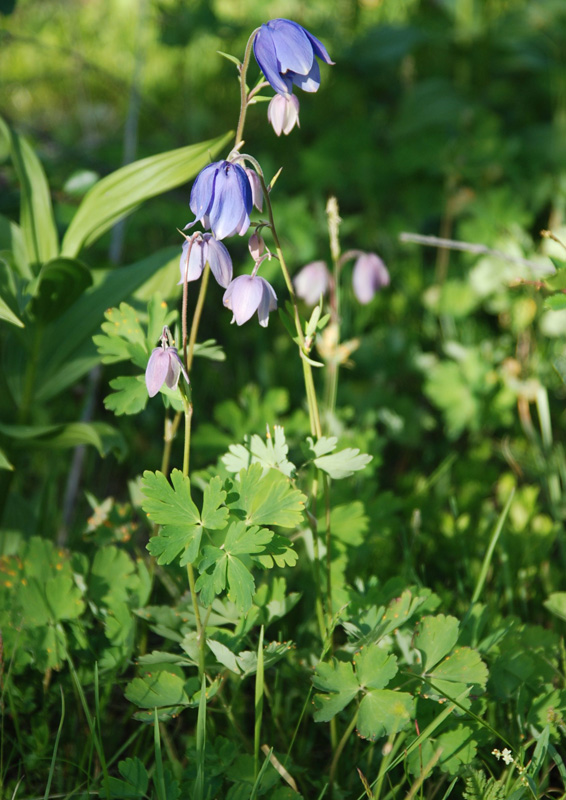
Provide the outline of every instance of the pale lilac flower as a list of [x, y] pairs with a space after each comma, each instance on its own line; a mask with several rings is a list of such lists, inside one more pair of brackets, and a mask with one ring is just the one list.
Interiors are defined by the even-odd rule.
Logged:
[[170, 388], [174, 390], [177, 386], [180, 375], [182, 373], [187, 383], [189, 383], [189, 377], [176, 348], [168, 344], [168, 328], [164, 327], [161, 339], [161, 346], [153, 349], [148, 362], [145, 374], [145, 380], [148, 393], [151, 398], [159, 392], [164, 383]]
[[185, 272], [187, 275], [186, 280], [190, 282], [199, 279], [207, 263], [209, 264], [212, 273], [218, 284], [224, 288], [228, 286], [232, 278], [233, 271], [231, 259], [228, 251], [224, 244], [216, 239], [209, 233], [198, 234], [193, 239], [187, 269], [187, 255], [189, 247], [189, 240], [184, 241], [180, 262], [180, 268], [181, 278], [178, 284], [183, 284], [185, 279]]
[[290, 20], [278, 18], [270, 21], [260, 27], [253, 44], [255, 58], [266, 79], [278, 94], [292, 94], [293, 84], [308, 92], [316, 92], [320, 84], [320, 71], [315, 56], [329, 64], [333, 64], [323, 44], [303, 27]]
[[287, 95], [276, 94], [272, 99], [269, 104], [267, 112], [268, 119], [278, 137], [283, 133], [287, 136], [296, 124], [300, 127], [299, 118], [299, 109], [300, 105], [297, 96], [293, 94], [285, 94]]
[[195, 215], [195, 220], [185, 227], [189, 228], [198, 222], [202, 223], [203, 227], [211, 229], [217, 240], [236, 234], [244, 235], [250, 224], [249, 216], [253, 206], [252, 191], [248, 177], [243, 167], [228, 161], [221, 161], [210, 164], [199, 173], [192, 187], [189, 206]]
[[382, 259], [373, 253], [362, 253], [357, 259], [353, 271], [352, 279], [354, 294], [360, 303], [365, 304], [370, 303], [377, 291], [390, 284], [390, 277], [387, 269]]
[[319, 302], [321, 295], [325, 295], [328, 290], [331, 277], [326, 265], [324, 261], [316, 261], [308, 264], [300, 270], [294, 278], [293, 282], [297, 296], [304, 300], [309, 305], [314, 305]]
[[260, 179], [257, 173], [253, 168], [245, 167], [245, 171], [251, 187], [253, 205], [261, 212], [263, 208], [263, 191]]
[[223, 298], [224, 305], [233, 312], [232, 322], [242, 325], [251, 318], [257, 309], [260, 326], [267, 327], [269, 319], [269, 313], [277, 308], [277, 297], [271, 285], [262, 277], [254, 275], [241, 275], [234, 279], [227, 288]]

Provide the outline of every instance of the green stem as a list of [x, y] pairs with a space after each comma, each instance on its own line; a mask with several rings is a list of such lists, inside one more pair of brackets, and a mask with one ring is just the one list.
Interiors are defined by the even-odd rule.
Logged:
[[182, 416], [181, 412], [177, 412], [172, 422], [166, 415], [164, 426], [164, 445], [162, 457], [161, 468], [162, 474], [167, 475], [169, 471], [170, 460], [172, 443], [177, 431]]
[[254, 40], [259, 28], [256, 28], [249, 37], [240, 71], [240, 95], [241, 101], [239, 118], [235, 138], [235, 145], [237, 148], [242, 140], [249, 97], [248, 98], [246, 83], [246, 75], [250, 60]]
[[326, 546], [326, 566], [327, 588], [327, 611], [330, 627], [332, 623], [333, 613], [332, 591], [331, 568], [332, 561], [331, 550], [331, 531], [330, 508], [330, 490], [329, 479], [327, 475], [323, 472], [323, 481], [325, 501]]
[[194, 349], [199, 326], [206, 295], [210, 273], [210, 269], [208, 261], [202, 275], [199, 293], [192, 321], [187, 351], [185, 355], [186, 370], [190, 373], [194, 356]]
[[345, 746], [356, 725], [358, 715], [358, 711], [357, 711], [344, 733], [339, 743], [335, 749], [330, 768], [329, 775], [329, 781], [331, 785], [333, 784], [338, 762]]

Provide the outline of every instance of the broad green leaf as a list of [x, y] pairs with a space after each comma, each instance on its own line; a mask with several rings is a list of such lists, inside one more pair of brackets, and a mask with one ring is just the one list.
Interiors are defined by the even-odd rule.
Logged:
[[0, 449], [0, 469], [9, 470], [13, 470], [14, 468], [10, 461], [8, 459], [4, 451]]
[[120, 455], [124, 453], [125, 443], [120, 433], [110, 425], [100, 422], [87, 423], [83, 422], [41, 426], [19, 425], [8, 425], [0, 424], [0, 432], [11, 438], [26, 442], [26, 446], [51, 449], [70, 448], [85, 444], [94, 446], [102, 457], [106, 455], [113, 449]]
[[451, 651], [458, 639], [459, 623], [457, 619], [450, 616], [439, 615], [424, 617], [420, 622], [415, 638], [415, 646], [422, 653], [423, 670], [426, 674], [443, 658]]
[[24, 324], [17, 315], [13, 312], [9, 306], [1, 296], [0, 299], [0, 318], [18, 327], [23, 328]]
[[139, 585], [139, 578], [136, 572], [136, 566], [131, 557], [123, 550], [115, 546], [101, 547], [97, 549], [91, 569], [91, 574], [89, 582], [89, 597], [97, 606], [106, 605], [112, 605], [118, 601], [126, 601], [130, 595]]
[[332, 453], [336, 448], [338, 439], [335, 437], [321, 437], [315, 442], [311, 437], [307, 437], [307, 441], [309, 445], [309, 449], [316, 459], [317, 458]]
[[148, 401], [148, 394], [143, 374], [136, 376], [124, 376], [116, 378], [110, 381], [109, 385], [114, 391], [104, 398], [104, 405], [106, 409], [114, 412], [117, 416], [126, 414], [128, 415], [140, 413], [146, 406]]
[[89, 246], [120, 219], [130, 213], [143, 201], [189, 181], [226, 146], [231, 137], [230, 133], [214, 139], [142, 159], [117, 170], [97, 183], [84, 197], [63, 239], [62, 248], [63, 255], [74, 257], [84, 246]]
[[37, 277], [30, 283], [29, 290], [33, 297], [31, 304], [32, 313], [43, 322], [50, 322], [60, 317], [92, 284], [92, 276], [90, 270], [79, 261], [75, 259], [65, 258], [55, 258], [43, 264]]
[[132, 307], [126, 303], [121, 303], [119, 308], [109, 308], [104, 315], [106, 320], [101, 326], [104, 333], [92, 337], [103, 363], [116, 363], [122, 361], [131, 361], [141, 369], [145, 369], [149, 353], [146, 343], [146, 335], [140, 323], [138, 312]]
[[325, 472], [333, 479], [342, 479], [351, 476], [354, 472], [362, 470], [374, 457], [368, 454], [360, 453], [359, 448], [348, 448], [331, 454], [315, 458], [314, 463], [317, 467]]
[[0, 134], [9, 141], [12, 161], [19, 179], [21, 197], [20, 204], [20, 224], [28, 257], [34, 263], [42, 263], [57, 257], [59, 248], [49, 189], [43, 168], [33, 148], [26, 139], [7, 126], [0, 116]]
[[[348, 545], [353, 546], [358, 546], [362, 544], [369, 525], [369, 519], [366, 514], [364, 506], [361, 501], [356, 500], [349, 503], [337, 506], [331, 509], [330, 520], [330, 528], [333, 539], [338, 539]], [[324, 515], [318, 519], [318, 531], [321, 533], [326, 532], [326, 520]]]
[[475, 757], [477, 752], [477, 742], [474, 738], [475, 734], [472, 728], [459, 724], [454, 730], [448, 731], [440, 735], [436, 741], [437, 747], [441, 749], [442, 753], [439, 764], [443, 772], [446, 772], [451, 775], [455, 775], [463, 765], [471, 763]]
[[362, 646], [379, 641], [394, 630], [400, 627], [412, 617], [430, 598], [430, 590], [421, 590], [421, 594], [415, 594], [412, 590], [408, 589], [403, 592], [401, 596], [393, 599], [388, 606], [372, 607], [358, 618], [342, 623], [348, 634], [358, 639], [358, 644]]
[[8, 262], [23, 279], [31, 280], [34, 277], [34, 273], [29, 264], [23, 234], [21, 229], [15, 222], [0, 214], [0, 250], [2, 259]]
[[[465, 687], [465, 685], [474, 684], [485, 687], [488, 676], [487, 666], [482, 662], [478, 652], [468, 647], [458, 647], [432, 669], [428, 671], [428, 676], [435, 686], [446, 691], [452, 696], [459, 694]], [[456, 683], [464, 685], [455, 689], [448, 684]]]
[[142, 677], [136, 677], [126, 686], [125, 695], [128, 700], [141, 708], [155, 708], [180, 706], [189, 704], [189, 698], [185, 690], [185, 679], [173, 671], [175, 667], [171, 666], [169, 670], [157, 670], [146, 674]]
[[52, 613], [52, 617], [54, 621], [74, 619], [83, 613], [85, 605], [81, 597], [81, 591], [70, 577], [63, 575], [59, 575], [48, 579], [45, 584], [45, 592], [48, 605]]
[[359, 734], [364, 738], [372, 740], [387, 735], [393, 735], [407, 727], [414, 715], [414, 708], [415, 700], [412, 694], [384, 689], [374, 689], [366, 694], [361, 701], [356, 726]]
[[328, 722], [354, 699], [360, 689], [359, 683], [354, 673], [352, 664], [348, 662], [343, 662], [333, 659], [331, 663], [320, 662], [317, 666], [312, 680], [315, 687], [329, 694], [316, 694], [314, 698], [316, 709], [314, 716], [316, 722]]
[[546, 309], [558, 311], [566, 309], [566, 294], [561, 292], [547, 297], [544, 304]]
[[248, 470], [242, 470], [239, 474], [240, 485], [235, 485], [235, 489], [240, 495], [238, 500], [234, 501], [234, 506], [246, 512], [246, 524], [251, 525], [275, 525], [283, 527], [294, 527], [301, 523], [306, 498], [301, 492], [293, 488], [289, 480], [281, 473], [271, 468], [264, 476], [262, 466], [258, 464], [252, 464]]
[[553, 614], [557, 616], [562, 620], [566, 620], [566, 592], [555, 592], [549, 595], [548, 599], [544, 602], [544, 606]]
[[110, 796], [118, 800], [121, 798], [133, 798], [142, 797], [146, 794], [149, 784], [149, 775], [142, 762], [137, 757], [126, 759], [118, 763], [118, 768], [124, 780], [111, 777], [109, 779]]

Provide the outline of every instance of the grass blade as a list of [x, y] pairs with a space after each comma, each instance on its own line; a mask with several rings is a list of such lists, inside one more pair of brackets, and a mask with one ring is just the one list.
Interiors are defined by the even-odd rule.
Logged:
[[65, 715], [65, 703], [63, 690], [60, 686], [61, 694], [61, 715], [54, 746], [46, 787], [44, 795], [44, 800], [48, 800], [50, 792], [55, 766], [57, 753]]

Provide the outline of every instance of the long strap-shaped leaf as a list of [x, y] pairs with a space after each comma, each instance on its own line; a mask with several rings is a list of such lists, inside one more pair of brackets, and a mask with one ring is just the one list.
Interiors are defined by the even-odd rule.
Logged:
[[0, 136], [7, 142], [10, 154], [19, 179], [21, 195], [20, 220], [28, 261], [32, 263], [42, 263], [58, 256], [59, 246], [48, 184], [43, 168], [34, 150], [27, 140], [12, 129], [0, 118]]
[[90, 245], [120, 219], [130, 213], [143, 201], [186, 182], [199, 172], [228, 142], [233, 134], [229, 133], [218, 138], [142, 159], [117, 170], [99, 181], [84, 197], [63, 239], [62, 254], [69, 257], [76, 257], [82, 247]]

